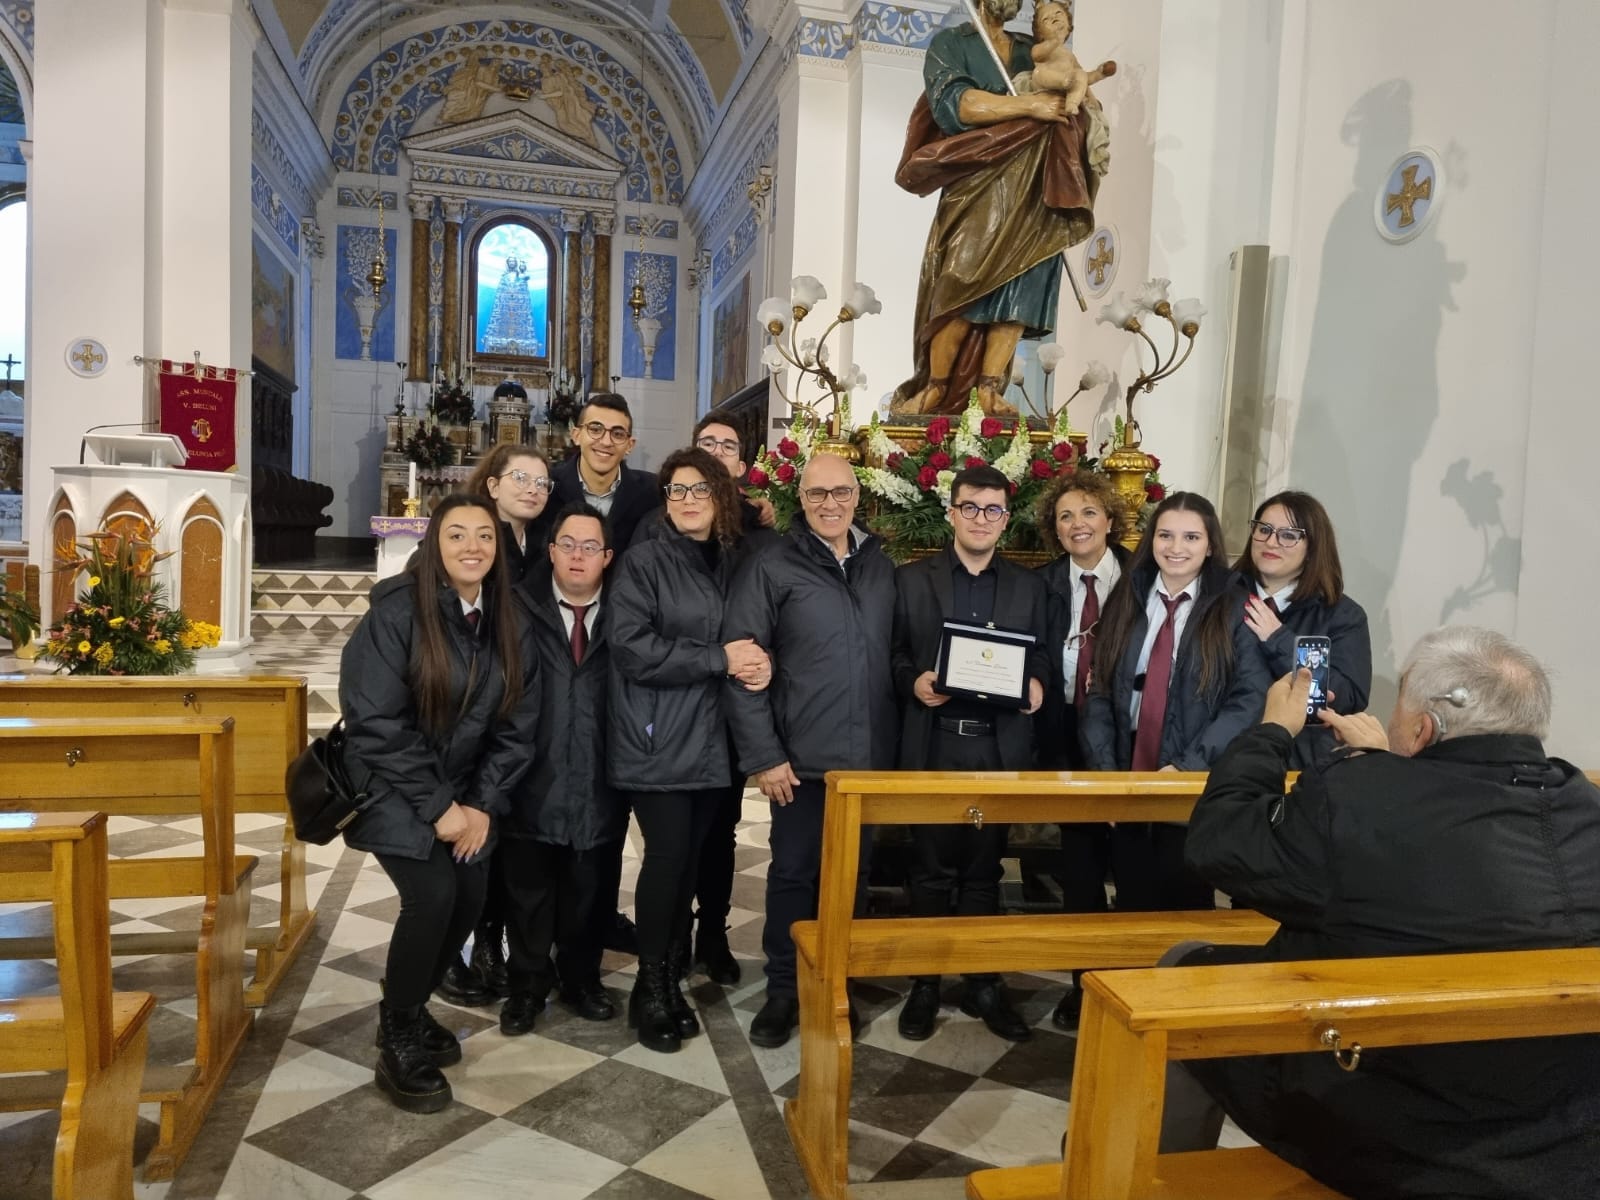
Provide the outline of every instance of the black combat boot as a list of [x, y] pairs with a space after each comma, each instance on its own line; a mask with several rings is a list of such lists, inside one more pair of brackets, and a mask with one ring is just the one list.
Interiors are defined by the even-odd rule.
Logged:
[[650, 1050], [663, 1053], [677, 1052], [681, 1047], [681, 1037], [670, 1007], [670, 993], [675, 990], [675, 983], [670, 983], [666, 965], [658, 960], [641, 960], [635, 985], [629, 999], [628, 1014], [629, 1027], [638, 1029], [638, 1043]]
[[687, 973], [689, 954], [687, 941], [675, 942], [669, 946], [666, 967], [669, 1010], [680, 1038], [693, 1037], [700, 1032], [700, 1026], [695, 1013], [683, 995], [681, 981]]
[[375, 1083], [399, 1109], [414, 1113], [435, 1113], [447, 1107], [453, 1098], [450, 1085], [430, 1056], [423, 1039], [423, 1010], [421, 1006], [405, 1009], [392, 1006], [384, 1001], [380, 1003], [379, 1057], [375, 1072]]

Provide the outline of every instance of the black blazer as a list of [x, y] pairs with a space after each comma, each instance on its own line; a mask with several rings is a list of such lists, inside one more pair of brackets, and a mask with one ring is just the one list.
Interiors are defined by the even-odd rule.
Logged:
[[[664, 499], [654, 473], [628, 467], [624, 464], [621, 468], [620, 476], [607, 520], [614, 552], [613, 567], [631, 542], [639, 521], [653, 510], [663, 506]], [[579, 473], [579, 457], [575, 455], [551, 467], [553, 490], [537, 525], [538, 545], [545, 546], [551, 539], [555, 519], [563, 509], [585, 499]], [[530, 555], [534, 544], [535, 528], [530, 527], [529, 538]]]
[[[1048, 633], [1046, 641], [1049, 663], [1045, 702], [1034, 720], [1038, 767], [1051, 770], [1075, 770], [1086, 769], [1078, 734], [1079, 714], [1076, 707], [1068, 698], [1068, 689], [1075, 684], [1063, 675], [1063, 646], [1074, 631], [1072, 621], [1072, 584], [1079, 572], [1069, 555], [1064, 554], [1037, 569], [1047, 588]], [[1132, 555], [1122, 544], [1112, 541], [1107, 548], [1125, 572]], [[1103, 609], [1110, 592], [1098, 598]]]
[[[895, 689], [903, 707], [899, 766], [911, 770], [928, 769], [940, 709], [926, 707], [914, 697], [914, 682], [924, 672], [936, 668], [943, 623], [953, 616], [953, 571], [958, 561], [952, 548], [897, 568], [892, 667]], [[1029, 658], [1029, 676], [1049, 688], [1048, 654], [1045, 644], [1047, 620], [1046, 588], [1040, 576], [997, 556], [993, 562], [997, 573], [993, 625], [1033, 633], [1037, 640]], [[1020, 711], [994, 707], [991, 711], [1002, 768], [1010, 770], [1028, 769], [1033, 755], [1033, 716]]]

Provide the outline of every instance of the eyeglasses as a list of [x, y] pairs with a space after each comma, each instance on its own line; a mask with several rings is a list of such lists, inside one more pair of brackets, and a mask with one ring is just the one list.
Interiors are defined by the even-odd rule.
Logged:
[[663, 491], [670, 501], [681, 502], [691, 495], [698, 499], [704, 499], [711, 495], [711, 486], [708, 482], [703, 481], [692, 484], [674, 483], [664, 486]]
[[710, 436], [701, 438], [695, 443], [696, 447], [714, 455], [737, 460], [741, 452], [741, 445], [738, 440], [726, 439], [718, 439]]
[[596, 421], [586, 422], [581, 427], [591, 441], [599, 442], [608, 440], [617, 443], [624, 443], [632, 437], [631, 432], [628, 428], [620, 426], [607, 427], [603, 423]]
[[504, 479], [510, 478], [517, 488], [524, 490], [532, 490], [549, 494], [553, 489], [553, 480], [547, 475], [535, 476], [526, 471], [519, 469], [502, 474], [497, 478]]
[[586, 558], [592, 558], [602, 553], [606, 549], [600, 542], [589, 540], [579, 542], [569, 537], [563, 537], [555, 540], [554, 545], [566, 555], [579, 555]]
[[1307, 535], [1305, 530], [1291, 527], [1276, 527], [1253, 519], [1251, 523], [1253, 540], [1260, 542], [1275, 540], [1277, 545], [1283, 548], [1290, 548], [1300, 543]]
[[966, 520], [977, 520], [980, 516], [986, 521], [991, 523], [999, 521], [1008, 515], [1010, 510], [998, 504], [991, 504], [983, 507], [971, 501], [951, 506], [953, 510], [959, 512]]
[[835, 501], [842, 504], [850, 500], [856, 494], [856, 488], [851, 485], [842, 485], [832, 488], [811, 488], [803, 489], [801, 494], [805, 500], [813, 504], [820, 504], [831, 497]]

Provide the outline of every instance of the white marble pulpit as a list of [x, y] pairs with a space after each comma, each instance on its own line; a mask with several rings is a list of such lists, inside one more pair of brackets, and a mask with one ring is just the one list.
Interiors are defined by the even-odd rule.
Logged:
[[[190, 619], [215, 624], [222, 630], [219, 647], [198, 654], [199, 671], [244, 669], [245, 648], [250, 644], [250, 590], [252, 551], [249, 477], [236, 473], [190, 471], [167, 465], [139, 465], [182, 461], [163, 442], [177, 444], [168, 434], [86, 439], [95, 452], [117, 461], [55, 466], [46, 526], [50, 547], [79, 542], [117, 518], [140, 518], [156, 526], [155, 550], [172, 554], [154, 567], [155, 579], [163, 585], [167, 605], [181, 608]], [[82, 577], [54, 571], [40, 597], [43, 622], [47, 629], [85, 586]]]

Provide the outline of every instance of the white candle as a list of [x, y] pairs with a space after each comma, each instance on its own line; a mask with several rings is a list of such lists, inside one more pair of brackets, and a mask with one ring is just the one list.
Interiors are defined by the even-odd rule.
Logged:
[[408, 463], [408, 499], [416, 499], [418, 495], [417, 488], [417, 465], [415, 461]]

